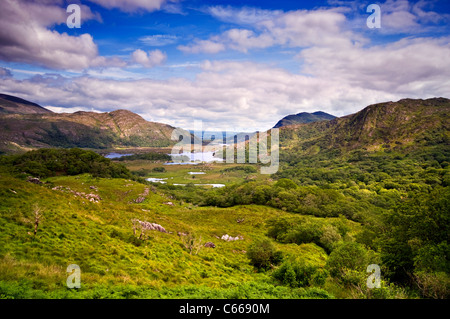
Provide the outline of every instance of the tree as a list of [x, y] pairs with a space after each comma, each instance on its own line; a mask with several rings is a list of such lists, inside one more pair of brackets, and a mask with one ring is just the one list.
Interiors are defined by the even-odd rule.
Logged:
[[264, 240], [259, 240], [252, 243], [248, 248], [247, 252], [247, 256], [250, 260], [250, 263], [257, 268], [261, 270], [266, 270], [272, 267], [272, 265], [278, 264], [282, 258], [281, 252], [277, 251], [273, 243], [268, 239], [262, 239]]
[[345, 279], [346, 276], [353, 271], [362, 272], [366, 270], [366, 268], [369, 264], [367, 251], [364, 246], [358, 243], [354, 242], [345, 242], [330, 253], [326, 266], [329, 270], [331, 275], [339, 279]]
[[386, 229], [380, 241], [383, 264], [387, 267], [389, 276], [393, 281], [409, 283], [414, 272], [423, 271], [428, 273], [437, 272], [449, 273], [450, 265], [448, 258], [448, 236], [450, 229], [450, 217], [448, 213], [448, 207], [450, 207], [450, 191], [448, 187], [437, 187], [429, 194], [420, 193], [410, 199], [404, 201], [395, 208], [393, 212], [384, 216], [384, 222]]
[[330, 253], [337, 245], [339, 241], [341, 241], [342, 237], [341, 236], [335, 227], [330, 225], [326, 225], [324, 229], [319, 241], [320, 246], [324, 248], [327, 253]]

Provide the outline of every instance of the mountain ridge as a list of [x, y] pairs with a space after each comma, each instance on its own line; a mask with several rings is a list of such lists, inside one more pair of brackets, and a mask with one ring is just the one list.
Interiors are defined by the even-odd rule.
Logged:
[[337, 118], [336, 117], [330, 114], [326, 113], [322, 111], [315, 111], [317, 112], [310, 113], [306, 112], [302, 112], [295, 114], [288, 115], [283, 118], [277, 122], [273, 128], [278, 128], [284, 126], [299, 124], [304, 124], [313, 122], [331, 120], [335, 118]]
[[[174, 128], [167, 124], [147, 121], [139, 115], [127, 110], [122, 109], [102, 113], [82, 111], [71, 113], [56, 113], [49, 111], [36, 112], [20, 109], [17, 113], [12, 106], [5, 112], [0, 112], [0, 125], [2, 129], [0, 133], [0, 151], [7, 153], [15, 153], [43, 147], [75, 147], [99, 149], [121, 147], [165, 147], [175, 144], [171, 139], [171, 134]], [[34, 103], [16, 97], [10, 96], [11, 100], [21, 101], [23, 105], [27, 104], [31, 107], [45, 109]]]
[[0, 114], [42, 114], [53, 113], [52, 111], [45, 108], [37, 104], [15, 96], [0, 93]]
[[324, 122], [317, 122], [287, 126], [281, 128], [280, 136], [281, 147], [303, 154], [315, 153], [332, 150], [350, 150], [361, 149], [371, 151], [375, 151], [383, 149], [402, 149], [410, 147], [417, 148], [421, 145], [432, 144], [448, 144], [450, 139], [450, 99], [438, 97], [427, 99], [402, 99], [396, 102], [385, 102], [370, 105], [355, 113]]

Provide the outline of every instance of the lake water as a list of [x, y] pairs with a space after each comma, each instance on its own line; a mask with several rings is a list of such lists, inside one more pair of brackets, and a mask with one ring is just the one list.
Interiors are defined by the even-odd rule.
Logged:
[[[214, 188], [220, 188], [225, 186], [225, 184], [193, 184], [196, 186], [212, 186]], [[179, 186], [186, 186], [186, 184], [174, 184], [172, 185]]]
[[164, 180], [168, 179], [166, 178], [148, 178], [145, 180], [152, 182], [158, 182], [163, 184], [167, 184], [166, 183]]
[[112, 152], [114, 153], [110, 153], [104, 156], [105, 157], [110, 159], [119, 158], [123, 156], [130, 156], [135, 154], [124, 154], [116, 153]]
[[[192, 164], [196, 162], [223, 162], [223, 159], [214, 157], [215, 152], [209, 151], [207, 152], [202, 152], [192, 153], [186, 152], [178, 154], [167, 154], [171, 156], [173, 161], [175, 162], [177, 157], [185, 156], [191, 160], [189, 162], [171, 163], [169, 164]], [[170, 163], [165, 163], [168, 164]]]

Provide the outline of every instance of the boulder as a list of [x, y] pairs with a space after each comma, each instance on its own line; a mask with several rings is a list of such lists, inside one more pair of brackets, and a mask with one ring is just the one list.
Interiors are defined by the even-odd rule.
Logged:
[[204, 245], [204, 247], [211, 248], [215, 248], [216, 247], [214, 243], [210, 242], [206, 242]]

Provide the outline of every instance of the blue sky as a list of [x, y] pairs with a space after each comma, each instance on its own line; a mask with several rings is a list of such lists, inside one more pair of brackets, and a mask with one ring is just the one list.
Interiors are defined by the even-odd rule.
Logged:
[[[339, 116], [359, 111], [369, 104], [406, 98], [450, 97], [450, 5], [448, 1], [409, 1], [405, 0], [369, 1], [244, 1], [97, 0], [81, 1], [44, 0], [3, 0], [0, 15], [0, 92], [15, 95], [40, 104], [56, 112], [71, 112], [79, 110], [104, 112], [122, 108], [138, 113], [148, 120], [191, 129], [194, 120], [202, 120], [205, 130], [264, 130], [270, 128], [281, 118], [289, 114], [321, 110]], [[81, 28], [67, 27], [67, 6], [73, 3], [81, 6]], [[373, 3], [380, 6], [381, 28], [368, 28], [366, 7]]]

